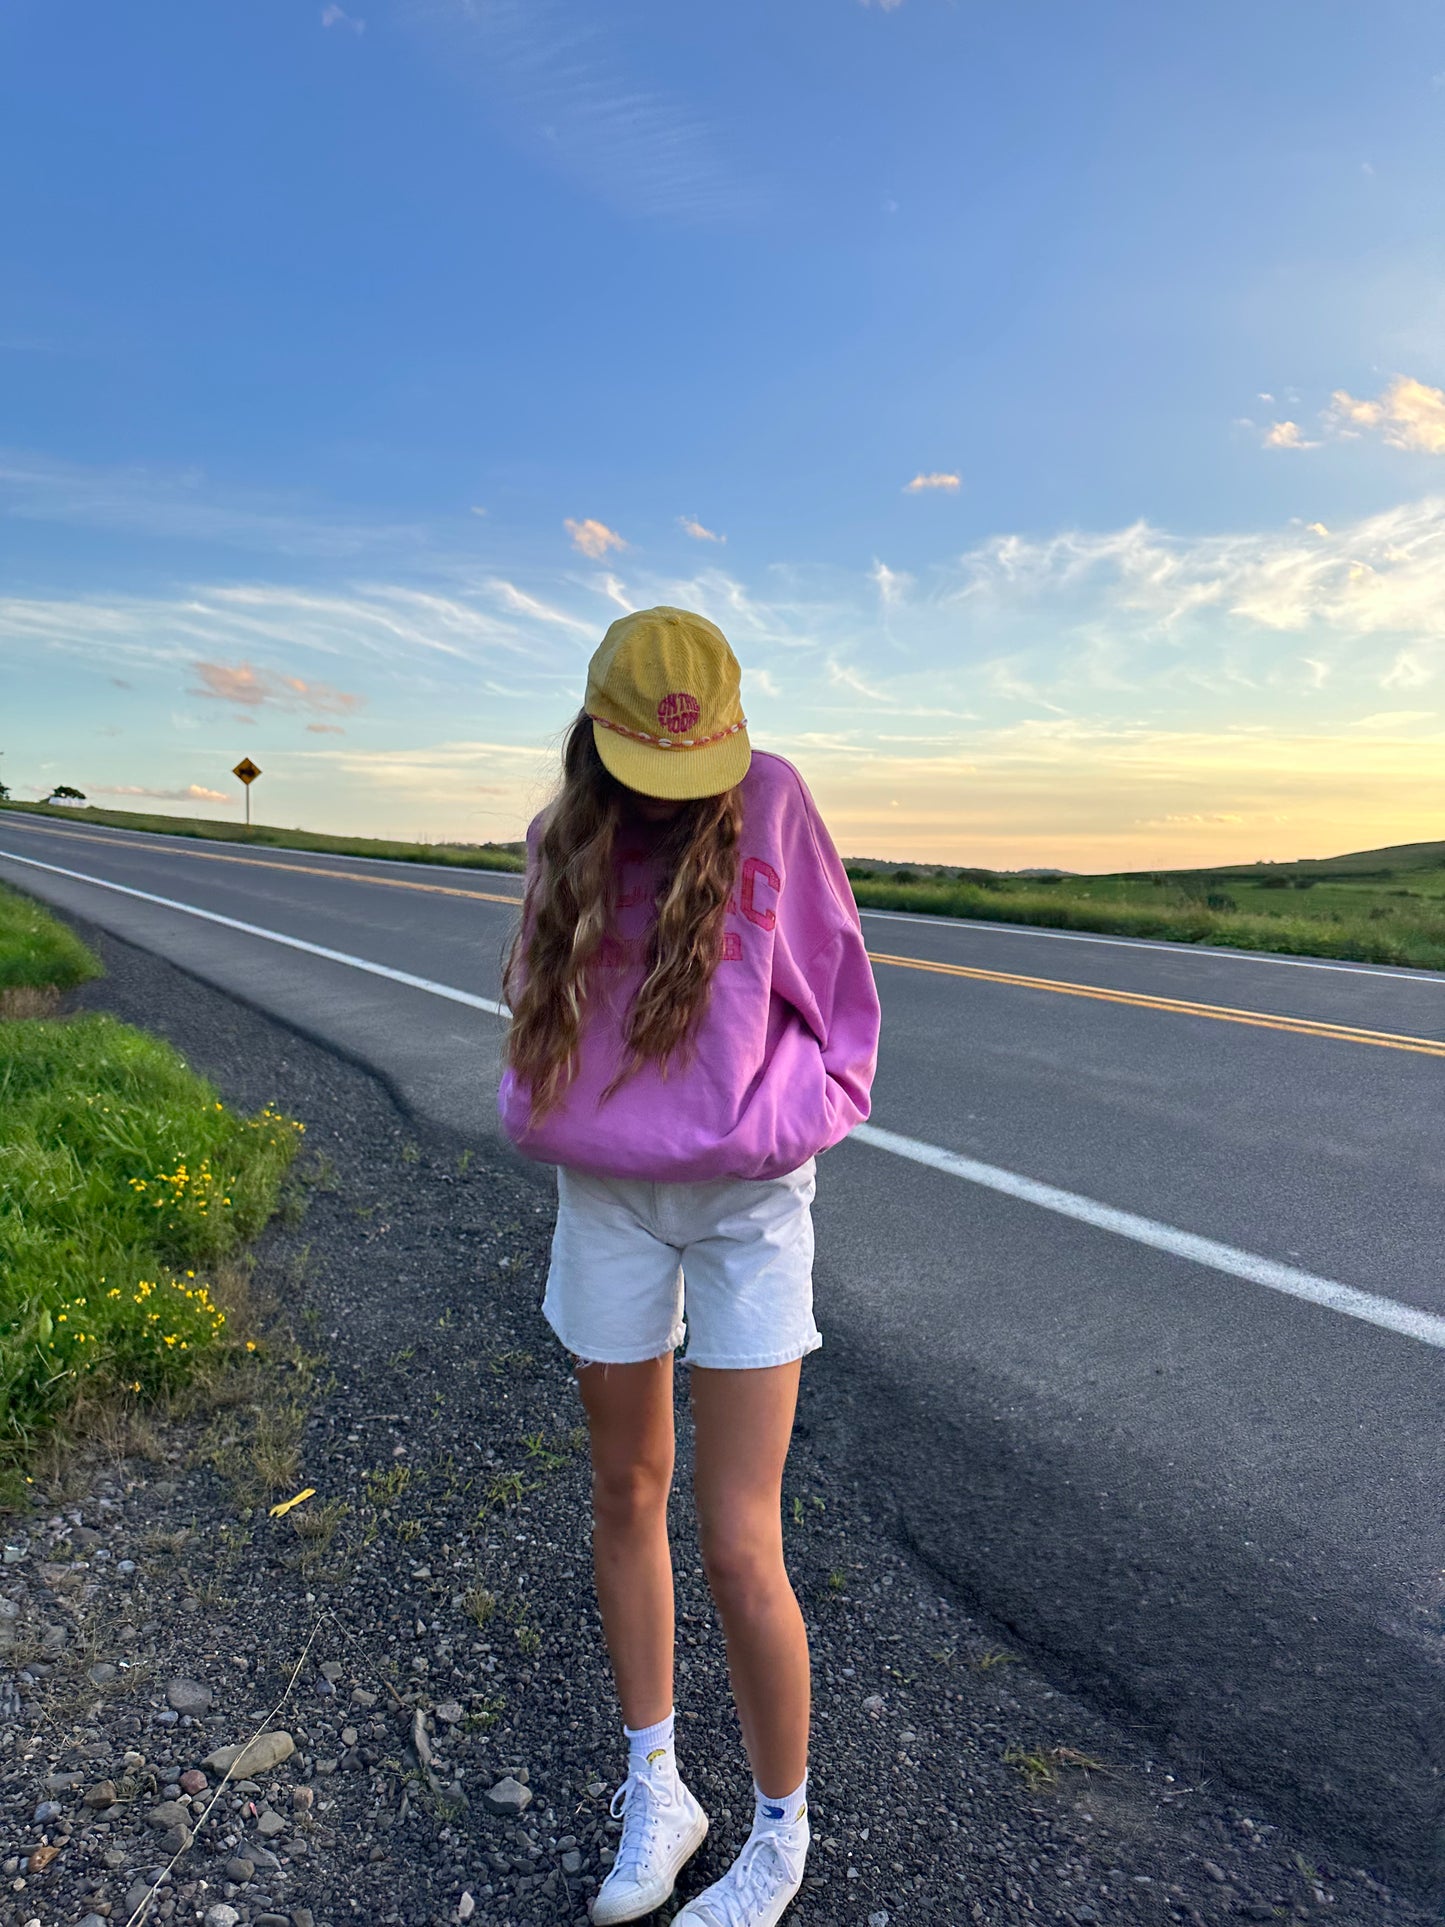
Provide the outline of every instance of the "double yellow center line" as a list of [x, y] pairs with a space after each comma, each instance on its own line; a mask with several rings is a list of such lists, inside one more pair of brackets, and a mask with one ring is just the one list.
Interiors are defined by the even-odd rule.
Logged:
[[[967, 979], [1269, 1029], [1328, 1040], [1445, 1057], [1445, 1040], [1426, 1038], [1086, 984], [869, 951], [872, 963]], [[520, 908], [521, 896], [382, 875], [155, 843], [135, 846], [147, 853], [245, 865], [384, 887], [451, 896]], [[48, 834], [103, 843], [115, 848], [116, 838], [74, 829], [48, 829]]]
[[1350, 1026], [1077, 983], [874, 952], [869, 952], [871, 962], [934, 973], [1069, 995], [1161, 1011], [1289, 1032], [1295, 1034], [1445, 1057], [1445, 1041]]

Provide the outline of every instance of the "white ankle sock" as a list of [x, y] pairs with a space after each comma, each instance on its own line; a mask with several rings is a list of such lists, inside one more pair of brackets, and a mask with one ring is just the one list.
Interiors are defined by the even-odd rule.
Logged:
[[765, 1795], [754, 1780], [755, 1802], [754, 1831], [785, 1831], [803, 1821], [806, 1815], [807, 1774], [794, 1792], [782, 1799], [774, 1799]]
[[674, 1742], [675, 1713], [671, 1710], [665, 1719], [645, 1728], [635, 1730], [624, 1725], [624, 1733], [629, 1745], [629, 1772], [657, 1768], [664, 1764], [676, 1773]]

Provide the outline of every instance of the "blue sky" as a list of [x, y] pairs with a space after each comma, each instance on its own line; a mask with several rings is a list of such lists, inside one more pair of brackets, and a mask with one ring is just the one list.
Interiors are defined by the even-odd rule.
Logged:
[[969, 5], [943, 0], [734, 0], [727, 7], [584, 0], [149, 0], [141, 7], [12, 0], [0, 16], [0, 558], [0, 770], [21, 797], [65, 780], [110, 803], [238, 815], [234, 760], [256, 758], [258, 819], [379, 833], [512, 837], [544, 794], [554, 738], [579, 701], [587, 653], [618, 609], [664, 599], [705, 609], [735, 641], [755, 740], [795, 757], [850, 852], [1085, 868], [1290, 856], [1439, 834], [1445, 795], [1445, 236], [1441, 229], [1445, 21], [1428, 5]]

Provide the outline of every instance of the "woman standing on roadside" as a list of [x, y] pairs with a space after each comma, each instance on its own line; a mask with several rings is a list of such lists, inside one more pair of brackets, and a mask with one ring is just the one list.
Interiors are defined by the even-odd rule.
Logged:
[[806, 1630], [783, 1563], [780, 1493], [804, 1355], [822, 1343], [811, 1310], [813, 1159], [866, 1117], [878, 1037], [878, 1002], [847, 877], [805, 786], [788, 762], [749, 749], [737, 663], [722, 633], [702, 617], [662, 606], [614, 622], [590, 664], [585, 707], [568, 731], [560, 793], [529, 829], [525, 917], [505, 974], [513, 1017], [499, 1107], [506, 1130], [523, 1153], [558, 1166], [559, 1209], [543, 1311], [576, 1365], [591, 1432], [595, 1582], [629, 1744], [628, 1773], [613, 1803], [624, 1824], [615, 1864], [593, 1903], [595, 1927], [638, 1919], [663, 1904], [709, 1821], [677, 1771], [673, 1708], [674, 1597], [666, 1510], [674, 1463], [673, 1356], [686, 1331], [696, 1438], [695, 1491], [705, 1572], [724, 1627], [731, 1683], [757, 1794], [753, 1832], [727, 1873], [678, 1913], [674, 1927], [774, 1927], [800, 1886], [808, 1843], [806, 1780], [810, 1682]]

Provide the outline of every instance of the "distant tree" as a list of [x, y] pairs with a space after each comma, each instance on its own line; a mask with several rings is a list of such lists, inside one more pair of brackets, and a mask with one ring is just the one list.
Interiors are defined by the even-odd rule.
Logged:
[[86, 798], [83, 792], [72, 786], [62, 784], [54, 787], [50, 794], [51, 800], [62, 799], [84, 802]]
[[2, 782], [0, 782], [0, 801], [6, 801], [10, 799], [10, 789]]

